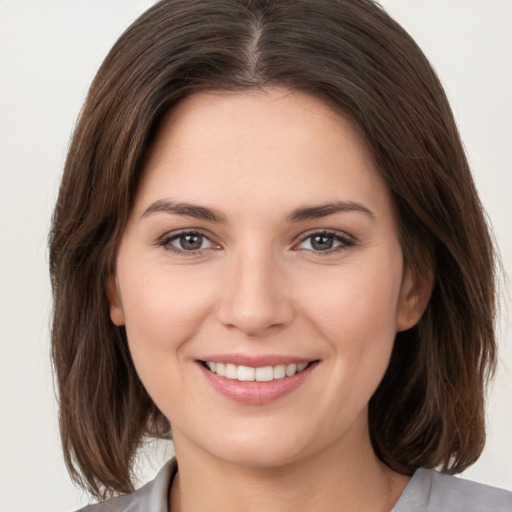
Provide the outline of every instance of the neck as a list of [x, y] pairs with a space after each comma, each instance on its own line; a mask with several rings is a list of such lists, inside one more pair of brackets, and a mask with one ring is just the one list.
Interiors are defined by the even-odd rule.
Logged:
[[368, 434], [363, 442], [339, 443], [326, 447], [322, 452], [276, 467], [257, 468], [239, 465], [224, 461], [188, 444], [186, 440], [174, 438], [179, 470], [173, 484], [170, 499], [170, 512], [233, 512], [241, 510], [249, 512], [290, 512], [299, 510], [307, 512], [365, 512], [390, 512], [410, 479], [394, 472], [377, 459], [371, 445]]

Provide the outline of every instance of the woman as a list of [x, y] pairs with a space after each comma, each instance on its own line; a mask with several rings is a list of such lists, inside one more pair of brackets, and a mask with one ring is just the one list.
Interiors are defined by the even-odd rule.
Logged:
[[[494, 367], [494, 250], [448, 103], [436, 76], [414, 41], [373, 1], [168, 0], [157, 3], [123, 34], [104, 62], [90, 90], [69, 151], [51, 233], [50, 254], [54, 293], [53, 354], [60, 394], [61, 426], [65, 457], [73, 476], [96, 497], [124, 494], [91, 510], [191, 511], [208, 509], [286, 510], [299, 507], [305, 510], [511, 510], [511, 493], [462, 481], [429, 470], [458, 473], [477, 460], [484, 443], [483, 388]], [[177, 455], [148, 486], [132, 493], [131, 465], [144, 437], [171, 435]]]

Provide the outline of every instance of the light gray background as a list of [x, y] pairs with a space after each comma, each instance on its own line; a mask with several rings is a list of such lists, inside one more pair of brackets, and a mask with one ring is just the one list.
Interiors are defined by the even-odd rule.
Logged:
[[[50, 294], [47, 266], [46, 238], [69, 137], [89, 84], [106, 53], [125, 27], [154, 2], [146, 0], [0, 0], [0, 388], [0, 512], [36, 510], [40, 512], [70, 511], [87, 502], [87, 498], [69, 482], [62, 460], [56, 423], [56, 411], [48, 353]], [[501, 248], [505, 269], [512, 274], [512, 156], [512, 0], [383, 0], [384, 6], [416, 39], [436, 68], [449, 94], [473, 168], [478, 186]], [[464, 476], [512, 490], [512, 333], [510, 325], [502, 314], [500, 339], [501, 351], [499, 374], [488, 403], [489, 439], [484, 455]], [[140, 463], [144, 479], [151, 477], [169, 452], [143, 457]], [[510, 309], [510, 299], [505, 299], [504, 313]], [[510, 284], [502, 296], [510, 295]]]

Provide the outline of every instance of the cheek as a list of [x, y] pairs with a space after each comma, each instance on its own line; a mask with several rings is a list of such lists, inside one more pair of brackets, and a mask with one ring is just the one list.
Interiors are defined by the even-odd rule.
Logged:
[[396, 331], [397, 308], [401, 279], [401, 266], [392, 264], [384, 266], [367, 266], [363, 265], [346, 267], [336, 275], [326, 276], [326, 280], [317, 280], [315, 284], [316, 293], [311, 293], [310, 297], [315, 297], [314, 301], [305, 297], [309, 304], [308, 308], [315, 323], [327, 338], [334, 341], [338, 344], [351, 343], [358, 339], [358, 346], [379, 339], [394, 340]]
[[175, 354], [188, 339], [192, 338], [210, 309], [211, 301], [207, 284], [195, 273], [181, 269], [173, 271], [164, 265], [153, 266], [142, 263], [134, 267], [143, 270], [124, 269], [120, 264], [118, 271], [122, 285], [121, 292], [122, 303], [129, 346], [136, 366], [145, 365], [149, 366], [160, 358]]
[[204, 282], [200, 286], [200, 276], [182, 269], [172, 271], [169, 267], [141, 266], [137, 268], [146, 270], [135, 272], [124, 274], [123, 287], [121, 293], [128, 344], [134, 365], [141, 381], [149, 394], [163, 413], [170, 419], [173, 412], [182, 410], [181, 396], [187, 396], [188, 376], [184, 371], [183, 362], [188, 359], [187, 342], [193, 339], [210, 310], [211, 301], [211, 292]]
[[[334, 279], [325, 282], [328, 292], [317, 294], [322, 298], [312, 303], [308, 309], [310, 313], [309, 320], [314, 326], [320, 337], [328, 342], [328, 349], [332, 357], [328, 357], [332, 378], [326, 388], [325, 396], [319, 399], [318, 406], [330, 411], [332, 422], [343, 426], [348, 418], [355, 417], [368, 402], [378, 386], [388, 366], [396, 334], [396, 315], [401, 276], [400, 266], [392, 265], [386, 268], [353, 267], [344, 272], [339, 281], [338, 286], [332, 286]], [[331, 400], [336, 400], [336, 407], [332, 406]]]

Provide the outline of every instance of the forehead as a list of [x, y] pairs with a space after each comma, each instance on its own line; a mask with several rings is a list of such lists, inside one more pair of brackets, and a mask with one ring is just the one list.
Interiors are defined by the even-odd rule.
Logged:
[[323, 102], [312, 96], [283, 89], [270, 89], [265, 91], [233, 93], [201, 93], [189, 97], [176, 106], [163, 121], [149, 154], [138, 193], [139, 202], [154, 201], [168, 194], [180, 200], [213, 201], [236, 207], [247, 207], [250, 197], [264, 197], [270, 202], [293, 208], [293, 202], [319, 202], [343, 200], [382, 200], [388, 194], [374, 167], [360, 135], [350, 121], [336, 113]]
[[165, 150], [174, 151], [193, 149], [197, 147], [211, 151], [221, 151], [228, 145], [246, 144], [244, 155], [253, 148], [262, 147], [269, 148], [284, 147], [291, 143], [297, 145], [305, 144], [302, 151], [311, 150], [309, 144], [315, 136], [321, 135], [325, 143], [318, 149], [323, 149], [331, 143], [340, 144], [340, 133], [343, 132], [343, 144], [366, 155], [363, 139], [353, 124], [344, 117], [336, 113], [322, 101], [310, 95], [281, 88], [229, 93], [213, 91], [195, 94], [184, 99], [174, 107], [161, 124], [156, 141], [150, 151], [151, 159], [156, 160]]

